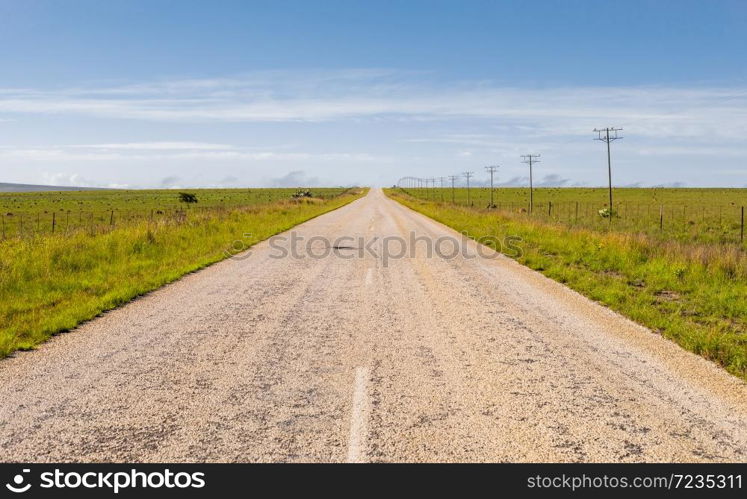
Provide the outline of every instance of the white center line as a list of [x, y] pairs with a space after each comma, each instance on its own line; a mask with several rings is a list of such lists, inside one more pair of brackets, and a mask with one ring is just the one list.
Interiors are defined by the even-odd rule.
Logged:
[[355, 371], [355, 377], [352, 406], [350, 432], [349, 437], [347, 462], [352, 463], [360, 463], [365, 462], [365, 452], [368, 414], [369, 408], [367, 393], [368, 372], [366, 368], [362, 367], [357, 367]]

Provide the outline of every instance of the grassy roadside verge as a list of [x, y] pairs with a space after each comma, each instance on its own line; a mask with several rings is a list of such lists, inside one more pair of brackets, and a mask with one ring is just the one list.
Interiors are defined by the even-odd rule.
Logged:
[[523, 253], [519, 256], [508, 254], [519, 262], [554, 279], [676, 342], [683, 347], [721, 365], [731, 373], [747, 380], [747, 253], [736, 245], [718, 245], [655, 240], [642, 234], [607, 232], [561, 227], [531, 220], [525, 215], [514, 215], [417, 199], [397, 190], [387, 189], [386, 194], [404, 205], [476, 239], [487, 236], [495, 236], [500, 240], [508, 236], [521, 236]]
[[[247, 247], [310, 219], [338, 208], [362, 196], [366, 192], [360, 188], [330, 199], [309, 199], [276, 201], [261, 205], [202, 211], [180, 221], [142, 222], [130, 224], [101, 233], [78, 232], [0, 241], [0, 359], [17, 350], [30, 349], [57, 333], [64, 332], [83, 322], [194, 271], [226, 258], [235, 241], [240, 241]], [[251, 238], [243, 238], [244, 233], [251, 233]]]

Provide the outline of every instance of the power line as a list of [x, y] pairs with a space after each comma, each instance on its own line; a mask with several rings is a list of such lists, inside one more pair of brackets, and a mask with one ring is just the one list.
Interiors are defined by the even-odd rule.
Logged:
[[618, 131], [622, 131], [622, 128], [607, 127], [607, 128], [598, 129], [594, 128], [594, 132], [598, 133], [598, 137], [595, 140], [606, 142], [607, 146], [609, 190], [609, 215], [610, 223], [612, 222], [613, 214], [613, 198], [612, 189], [611, 166], [611, 160], [610, 143], [615, 140], [624, 138], [618, 136]]
[[452, 204], [455, 204], [455, 181], [460, 177], [457, 175], [450, 175], [449, 178], [451, 182], [452, 200]]
[[485, 166], [485, 168], [490, 174], [490, 204], [489, 208], [495, 208], [494, 199], [494, 195], [493, 184], [494, 174], [500, 166], [498, 165]]
[[534, 163], [540, 162], [539, 158], [541, 154], [529, 154], [520, 156], [524, 159], [522, 162], [528, 164], [530, 172], [529, 176], [530, 188], [530, 210], [529, 208], [530, 215], [533, 211], [533, 169], [532, 167]]
[[466, 178], [468, 205], [471, 206], [470, 188], [470, 184], [469, 182], [470, 178], [474, 176], [474, 172], [468, 172], [463, 172], [463, 176], [467, 177]]

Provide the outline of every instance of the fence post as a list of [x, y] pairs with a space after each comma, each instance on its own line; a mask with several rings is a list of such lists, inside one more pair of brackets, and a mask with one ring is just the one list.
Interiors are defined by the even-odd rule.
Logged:
[[548, 217], [551, 217], [552, 209], [552, 203], [550, 200], [548, 203]]
[[741, 213], [740, 234], [740, 242], [743, 243], [744, 241], [744, 237], [745, 215], [744, 217], [745, 212], [745, 208], [743, 205], [741, 208]]
[[660, 231], [663, 230], [663, 222], [664, 210], [663, 206], [664, 205], [660, 206], [660, 215], [659, 219]]
[[114, 224], [114, 210], [111, 211], [110, 220], [110, 226], [113, 226]]
[[5, 214], [3, 214], [2, 217], [2, 234], [4, 240], [6, 237], [5, 217]]
[[53, 212], [52, 223], [52, 233], [56, 232], [55, 231], [56, 219], [56, 212]]
[[577, 200], [575, 203], [575, 221], [576, 225], [578, 223], [579, 209], [579, 204]]

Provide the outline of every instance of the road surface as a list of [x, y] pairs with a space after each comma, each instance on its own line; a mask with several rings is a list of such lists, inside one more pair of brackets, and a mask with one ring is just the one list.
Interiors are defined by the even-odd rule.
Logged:
[[[489, 252], [475, 258], [477, 246], [451, 230], [386, 198], [378, 189], [364, 198], [294, 229], [303, 238], [296, 257], [277, 258], [290, 242], [264, 241], [245, 253], [189, 276], [51, 340], [36, 351], [20, 353], [0, 363], [0, 461], [500, 461], [747, 461], [747, 385], [706, 361], [535, 272]], [[410, 244], [411, 232], [417, 238], [414, 254], [382, 261], [383, 238], [397, 254], [396, 236]], [[428, 254], [427, 243], [457, 241], [463, 253], [456, 256], [442, 243], [443, 257]], [[307, 243], [315, 258], [304, 252]]]

